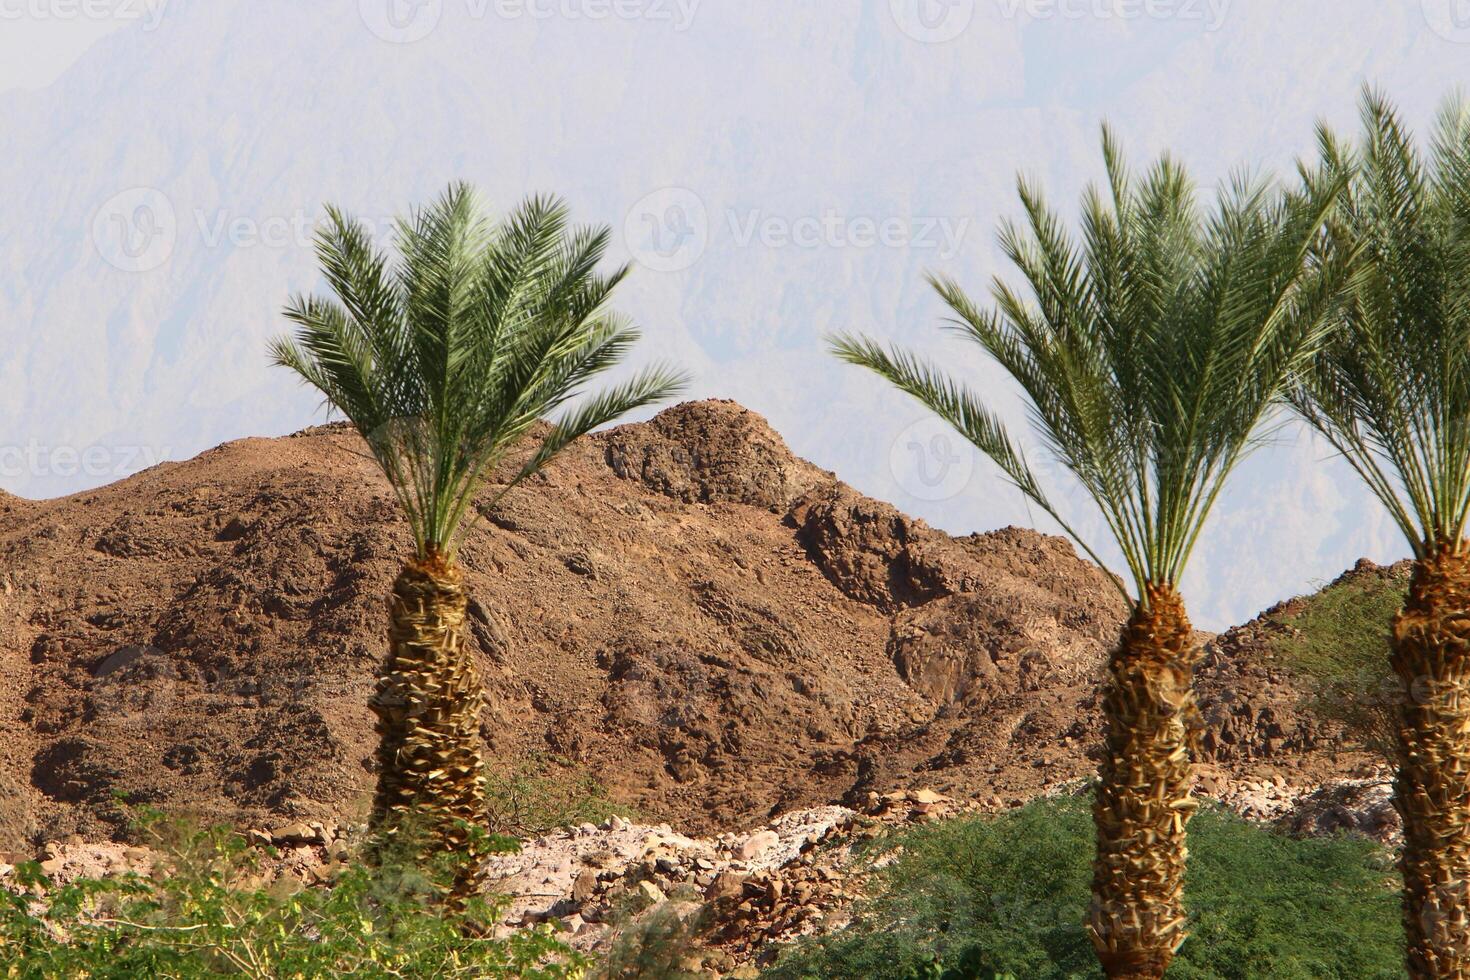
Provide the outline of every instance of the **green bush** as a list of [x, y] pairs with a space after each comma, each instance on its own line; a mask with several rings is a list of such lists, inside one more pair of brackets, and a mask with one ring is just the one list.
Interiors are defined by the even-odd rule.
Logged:
[[1342, 723], [1351, 740], [1397, 764], [1393, 711], [1401, 693], [1388, 665], [1390, 622], [1404, 601], [1409, 575], [1401, 570], [1383, 570], [1352, 573], [1270, 617], [1286, 629], [1270, 638], [1269, 647], [1289, 671], [1308, 682], [1314, 692], [1307, 705], [1316, 714]]
[[[881, 846], [898, 859], [873, 875], [875, 897], [860, 908], [856, 923], [840, 933], [796, 944], [763, 975], [774, 980], [890, 980], [998, 978], [1093, 978], [1102, 976], [1082, 924], [1089, 900], [1092, 830], [1088, 799], [1070, 797], [1038, 801], [1001, 817], [960, 820], [911, 831]], [[1174, 979], [1366, 980], [1403, 975], [1398, 900], [1387, 852], [1365, 838], [1295, 839], [1266, 830], [1220, 810], [1207, 809], [1192, 822], [1187, 900], [1192, 932], [1169, 975]]]
[[511, 834], [525, 838], [538, 836], [560, 827], [575, 826], [586, 822], [600, 823], [612, 816], [633, 817], [635, 811], [607, 800], [605, 788], [594, 777], [555, 757], [536, 756], [512, 765], [493, 763], [487, 767], [487, 806], [489, 826], [498, 833]]
[[[330, 883], [309, 887], [286, 878], [267, 885], [259, 873], [260, 856], [231, 831], [172, 825], [162, 866], [149, 877], [135, 875], [54, 886], [34, 863], [20, 867], [8, 888], [0, 888], [0, 975], [27, 980], [71, 978], [189, 978], [219, 976], [313, 980], [332, 977], [523, 978], [558, 980], [582, 976], [586, 965], [545, 929], [518, 930], [502, 935], [490, 928], [499, 910], [494, 902], [476, 901], [461, 913], [447, 910], [437, 897], [455, 872], [448, 862], [423, 872], [402, 861], [346, 862], [332, 875]], [[156, 816], [148, 822], [158, 832]]]
[[[616, 940], [592, 971], [592, 980], [702, 980], [706, 976], [701, 965], [700, 948], [709, 922], [706, 913], [696, 905], [694, 911], [681, 911], [677, 904], [671, 902], [650, 910], [642, 919], [637, 919], [626, 909], [618, 916]], [[692, 903], [697, 901], [697, 895], [672, 896]]]

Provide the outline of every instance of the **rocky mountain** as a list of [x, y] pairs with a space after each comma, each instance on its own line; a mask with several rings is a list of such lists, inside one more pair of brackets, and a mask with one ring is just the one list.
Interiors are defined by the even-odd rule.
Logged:
[[[921, 785], [990, 803], [1013, 801], [1092, 771], [1099, 669], [1125, 610], [1106, 577], [1062, 540], [1015, 527], [955, 539], [859, 493], [793, 454], [761, 417], [730, 402], [693, 402], [587, 439], [476, 519], [460, 553], [472, 588], [473, 640], [491, 691], [483, 731], [501, 767], [533, 759], [601, 780], [613, 799], [697, 833], [753, 824], [785, 810]], [[329, 425], [279, 439], [244, 439], [83, 494], [47, 501], [0, 499], [0, 847], [118, 832], [124, 819], [115, 797], [238, 822], [352, 817], [366, 806], [374, 740], [366, 699], [385, 648], [385, 593], [410, 545], [389, 490], [350, 428]], [[1234, 774], [1317, 766], [1314, 741], [1271, 736], [1258, 708], [1270, 682], [1236, 670], [1220, 655], [1201, 682], [1249, 717], [1230, 728], [1237, 750], [1213, 759]]]

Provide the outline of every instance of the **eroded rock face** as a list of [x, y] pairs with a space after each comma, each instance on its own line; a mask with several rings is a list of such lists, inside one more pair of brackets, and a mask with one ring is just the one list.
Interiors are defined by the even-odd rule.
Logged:
[[965, 588], [964, 571], [945, 561], [945, 547], [954, 544], [946, 537], [897, 511], [890, 505], [864, 497], [844, 485], [830, 484], [797, 502], [791, 513], [799, 540], [808, 548], [813, 561], [844, 594], [887, 611], [918, 605]]
[[[489, 696], [481, 726], [498, 766], [551, 755], [568, 774], [592, 774], [614, 799], [697, 833], [756, 825], [776, 813], [887, 791], [919, 774], [938, 791], [1010, 802], [1094, 770], [1097, 677], [1126, 610], [1107, 578], [1059, 539], [1015, 528], [955, 539], [861, 495], [791, 453], [761, 417], [729, 402], [699, 402], [584, 440], [490, 509], [491, 486], [460, 553], [472, 599], [470, 628]], [[374, 738], [367, 699], [386, 646], [384, 597], [412, 545], [391, 493], [349, 428], [331, 425], [283, 439], [246, 439], [72, 498], [20, 504], [0, 517], [0, 783], [0, 848], [80, 833], [93, 838], [122, 834], [127, 820], [111, 793], [256, 826], [354, 815], [371, 792]]]
[[[749, 824], [780, 810], [828, 802], [945, 759], [951, 786], [1038, 786], [1057, 774], [1011, 758], [1011, 745], [948, 752], [946, 746], [972, 714], [1034, 710], [1037, 695], [1075, 705], [1103, 651], [1104, 620], [1122, 615], [1096, 572], [1064, 546], [1027, 531], [955, 540], [859, 494], [792, 454], [761, 417], [729, 402], [699, 402], [584, 440], [474, 523], [460, 553], [473, 599], [470, 626], [490, 692], [483, 728], [495, 756], [508, 761], [549, 753], [600, 779], [615, 798], [699, 831]], [[0, 684], [0, 774], [18, 786], [0, 820], [6, 839], [120, 834], [127, 821], [112, 793], [255, 825], [350, 814], [371, 791], [372, 718], [365, 703], [385, 647], [383, 597], [411, 546], [390, 492], [348, 427], [330, 425], [280, 440], [247, 439], [70, 499], [22, 503], [0, 518]], [[1068, 773], [1091, 765], [1070, 749], [1055, 760]], [[996, 697], [1020, 699], [1002, 711]]]
[[1223, 764], [1263, 761], [1308, 754], [1336, 740], [1339, 729], [1302, 708], [1311, 696], [1291, 674], [1273, 665], [1263, 654], [1240, 646], [1234, 637], [1224, 636], [1208, 646], [1200, 669], [1201, 711], [1207, 725], [1200, 740], [1203, 760]]
[[685, 503], [719, 502], [745, 504], [784, 512], [790, 501], [814, 485], [833, 481], [833, 476], [795, 457], [762, 417], [730, 401], [710, 401], [687, 405], [661, 414], [645, 425], [619, 427], [604, 439], [605, 459], [615, 473]]
[[[1289, 669], [1276, 655], [1275, 643], [1295, 630], [1291, 620], [1305, 609], [1311, 597], [1297, 597], [1273, 606], [1248, 623], [1237, 626], [1208, 642], [1198, 673], [1201, 711], [1207, 723], [1201, 744], [1204, 761], [1231, 765], [1274, 764], [1320, 772], [1324, 781], [1380, 761], [1346, 739], [1341, 725], [1313, 709], [1319, 698], [1342, 696]], [[1374, 584], [1406, 577], [1409, 563], [1381, 567], [1364, 558], [1327, 587]], [[1387, 708], [1399, 694], [1386, 664], [1388, 623], [1384, 622], [1385, 650], [1383, 686], [1369, 693]], [[1327, 757], [1343, 756], [1342, 763], [1328, 763]]]

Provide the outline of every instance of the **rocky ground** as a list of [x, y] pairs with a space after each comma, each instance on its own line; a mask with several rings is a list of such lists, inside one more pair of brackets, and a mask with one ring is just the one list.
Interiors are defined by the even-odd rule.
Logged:
[[[1006, 808], [1000, 801], [960, 801], [928, 789], [869, 794], [856, 808], [832, 805], [793, 810], [756, 828], [706, 837], [690, 837], [665, 824], [651, 825], [620, 818], [563, 828], [524, 841], [519, 852], [490, 860], [489, 889], [508, 900], [502, 918], [507, 927], [551, 923], [577, 949], [605, 958], [630, 931], [658, 916], [683, 924], [674, 954], [687, 974], [712, 977], [750, 978], [784, 944], [800, 937], [831, 932], [846, 926], [872, 872], [894, 858], [893, 852], [865, 853], [863, 845], [902, 827]], [[1385, 780], [1347, 781], [1307, 791], [1278, 782], [1237, 782], [1221, 776], [1214, 784], [1218, 801], [1246, 816], [1301, 833], [1361, 832], [1393, 844], [1398, 831]], [[307, 886], [327, 881], [351, 857], [360, 827], [312, 820], [245, 832], [262, 857], [256, 885], [290, 879]], [[167, 861], [150, 848], [73, 839], [44, 846], [42, 868], [55, 882], [114, 875], [164, 873]], [[13, 864], [0, 863], [0, 887], [14, 874]], [[1074, 783], [1050, 788], [1054, 794], [1078, 791]]]

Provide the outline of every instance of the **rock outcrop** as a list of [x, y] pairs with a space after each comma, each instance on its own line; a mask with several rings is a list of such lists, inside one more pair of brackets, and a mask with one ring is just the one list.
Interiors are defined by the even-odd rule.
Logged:
[[[1108, 578], [1062, 540], [1015, 527], [956, 539], [861, 494], [792, 454], [762, 418], [730, 402], [699, 402], [586, 439], [492, 507], [490, 487], [463, 543], [474, 642], [490, 692], [482, 727], [498, 766], [534, 758], [567, 775], [591, 774], [614, 800], [698, 834], [750, 825], [784, 812], [922, 784], [958, 797], [1014, 802], [1094, 770], [1096, 678], [1125, 611]], [[279, 439], [245, 439], [68, 499], [0, 503], [0, 849], [81, 835], [90, 840], [127, 836], [119, 797], [253, 827], [360, 815], [372, 788], [372, 720], [366, 704], [385, 645], [384, 596], [411, 544], [391, 493], [351, 430], [338, 424]], [[1226, 765], [1278, 764], [1249, 753], [1219, 759]], [[1313, 748], [1286, 731], [1280, 753]], [[1258, 711], [1236, 741], [1256, 738]]]

